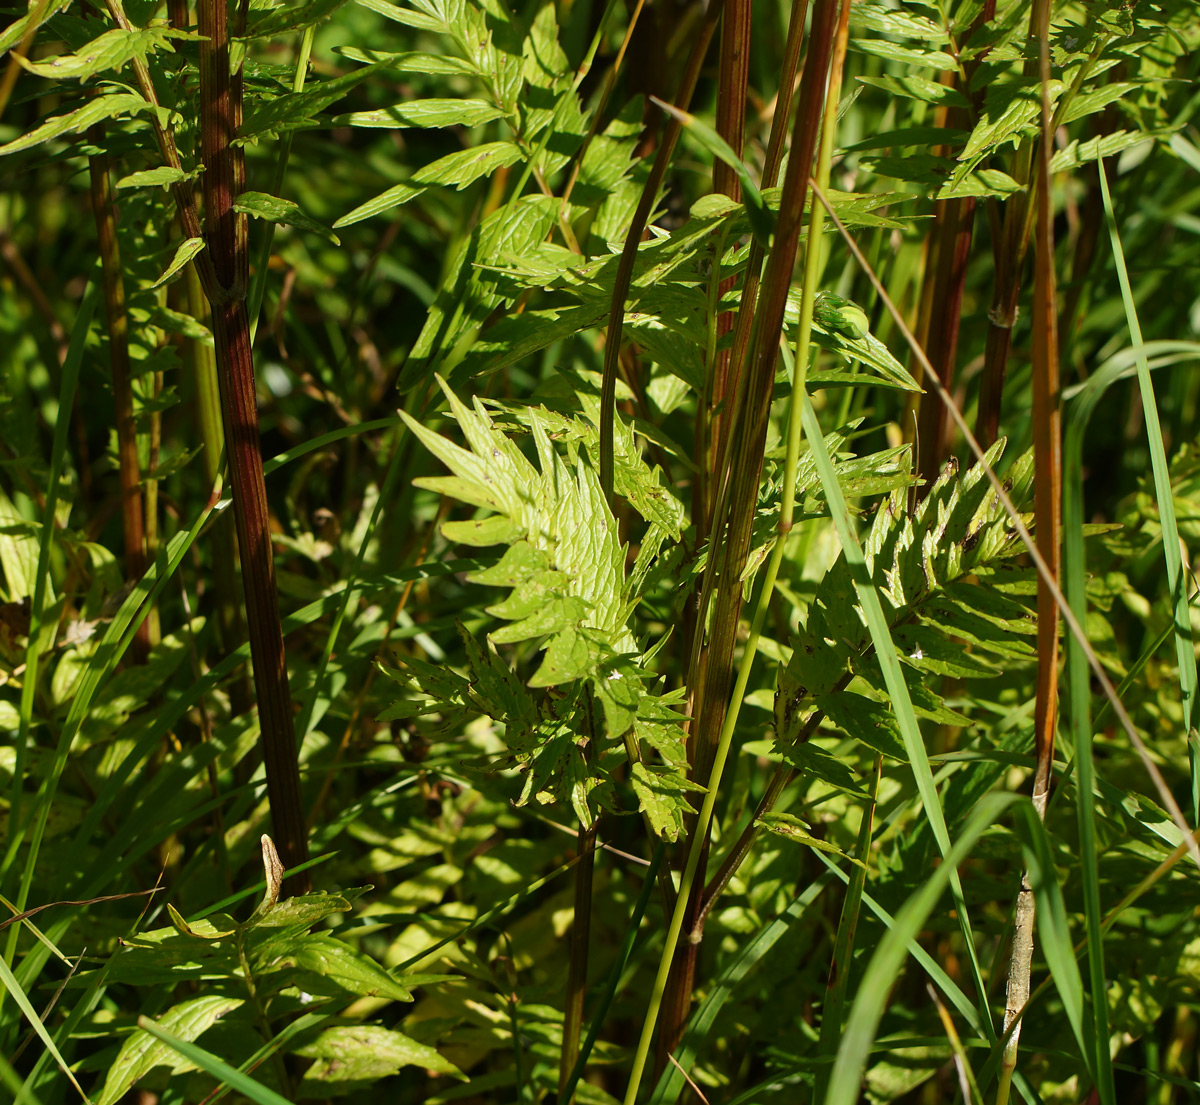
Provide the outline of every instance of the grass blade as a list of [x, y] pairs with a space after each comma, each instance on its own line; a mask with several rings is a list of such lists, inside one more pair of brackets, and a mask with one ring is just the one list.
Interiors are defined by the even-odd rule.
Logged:
[[[1137, 374], [1162, 530], [1164, 559], [1174, 608], [1175, 638], [1185, 735], [1191, 737], [1197, 682], [1197, 664], [1192, 636], [1172, 487], [1155, 397], [1135, 302], [1133, 296], [1102, 158], [1097, 163], [1103, 201], [1126, 318], [1134, 348], [1137, 352]], [[1194, 821], [1200, 820], [1200, 759], [1195, 742], [1189, 739], [1192, 815]]]
[[229, 1087], [247, 1096], [258, 1105], [290, 1105], [287, 1099], [246, 1074], [233, 1068], [211, 1053], [193, 1043], [186, 1042], [163, 1030], [151, 1019], [143, 1016], [138, 1019], [138, 1027], [166, 1044], [185, 1058]]
[[[12, 995], [16, 1003], [47, 1050], [53, 1057], [63, 1072], [85, 1101], [89, 1100], [62, 1056], [41, 1020], [6, 962], [0, 957], [0, 983], [8, 993]], [[26, 1094], [24, 1100], [31, 1100], [30, 1095]]]
[[[803, 399], [804, 428], [822, 486], [863, 611], [921, 799], [944, 862], [951, 850], [948, 830], [911, 700], [882, 607], [867, 566], [810, 398], [806, 394]], [[957, 913], [971, 967], [981, 1021], [989, 1039], [995, 1038], [967, 908], [957, 870], [951, 869], [949, 876]]]
[[719, 1013], [731, 997], [735, 986], [765, 957], [804, 912], [819, 896], [829, 883], [834, 873], [842, 874], [833, 861], [821, 856], [833, 870], [817, 878], [777, 917], [761, 929], [712, 983], [704, 999], [689, 1020], [689, 1026], [684, 1038], [674, 1054], [676, 1064], [665, 1068], [647, 1105], [665, 1105], [676, 1100], [684, 1085], [684, 1072], [689, 1072]]
[[[72, 409], [85, 347], [97, 301], [97, 285], [93, 282], [88, 284], [77, 312], [67, 353], [63, 364], [59, 400], [59, 415], [55, 425], [36, 572], [35, 590], [33, 595], [20, 705], [9, 819], [9, 839], [13, 838], [20, 823], [22, 802], [24, 791], [25, 761], [41, 654], [50, 643], [42, 639], [49, 626], [42, 626], [41, 620], [49, 584], [49, 558], [64, 457], [66, 453], [70, 419], [65, 413]], [[0, 868], [0, 875], [7, 871], [7, 860]]]
[[1007, 809], [1024, 800], [1012, 794], [990, 794], [981, 801], [968, 819], [953, 847], [948, 849], [944, 861], [920, 889], [912, 895], [898, 913], [873, 956], [859, 985], [833, 1069], [825, 1105], [854, 1105], [859, 1099], [863, 1072], [890, 991], [908, 953], [908, 944], [914, 941], [947, 885], [956, 875], [957, 865], [964, 860], [978, 839]]

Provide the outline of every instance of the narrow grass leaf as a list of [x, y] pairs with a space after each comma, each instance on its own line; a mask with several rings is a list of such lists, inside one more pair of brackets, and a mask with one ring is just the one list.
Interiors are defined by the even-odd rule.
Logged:
[[[806, 394], [803, 400], [804, 433], [809, 441], [815, 464], [842, 547], [846, 562], [854, 576], [854, 583], [880, 665], [925, 813], [944, 860], [950, 852], [949, 835], [911, 699], [876, 589], [870, 575], [811, 400]], [[957, 913], [973, 975], [980, 1014], [989, 1037], [993, 1032], [967, 908], [957, 871], [952, 868], [948, 874], [955, 899]]]
[[947, 885], [956, 875], [957, 867], [967, 856], [980, 836], [1010, 807], [1025, 800], [1010, 794], [989, 794], [981, 801], [965, 823], [956, 841], [932, 876], [911, 896], [896, 915], [871, 959], [858, 987], [856, 998], [850, 1011], [830, 1079], [829, 1092], [824, 1105], [855, 1105], [860, 1097], [863, 1074], [889, 994], [902, 968], [910, 943], [915, 941]]
[[[1176, 654], [1178, 663], [1184, 734], [1191, 734], [1198, 676], [1181, 554], [1173, 491], [1154, 391], [1144, 351], [1137, 357], [1137, 373], [1163, 538], [1163, 553], [1174, 610]], [[1142, 334], [1103, 163], [1098, 160], [1097, 165], [1107, 223], [1128, 326], [1135, 350], [1143, 346]], [[1193, 821], [1200, 820], [1200, 762], [1195, 743], [1189, 740], [1192, 811]]]
[[258, 1105], [292, 1105], [285, 1098], [248, 1075], [233, 1068], [211, 1053], [164, 1030], [147, 1017], [139, 1017], [139, 1027], [180, 1055], [211, 1075], [228, 1088], [245, 1095]]
[[42, 1043], [71, 1083], [85, 1101], [88, 1099], [29, 1000], [25, 992], [16, 979], [4, 958], [0, 956], [0, 985], [13, 996], [14, 1000]]

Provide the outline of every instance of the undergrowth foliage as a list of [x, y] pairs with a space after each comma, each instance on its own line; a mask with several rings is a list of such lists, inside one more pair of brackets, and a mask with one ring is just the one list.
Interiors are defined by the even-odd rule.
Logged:
[[[0, 1096], [25, 1104], [248, 1101], [649, 1103], [1031, 1102], [1163, 1105], [1200, 1099], [1196, 825], [1200, 812], [1193, 570], [1200, 478], [1197, 267], [1200, 19], [1186, 0], [876, 0], [626, 6], [576, 0], [108, 0], [7, 3], [0, 36], [0, 917]], [[1084, 630], [1081, 643], [1059, 619], [1060, 596]]]

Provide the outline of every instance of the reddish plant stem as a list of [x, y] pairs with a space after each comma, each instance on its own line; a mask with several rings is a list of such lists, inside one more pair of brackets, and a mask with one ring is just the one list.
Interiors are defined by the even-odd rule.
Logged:
[[[289, 869], [307, 860], [307, 838], [301, 797], [297, 748], [282, 635], [260, 443], [249, 319], [245, 299], [248, 281], [247, 221], [232, 208], [244, 180], [244, 154], [232, 144], [241, 118], [242, 77], [231, 78], [229, 62], [230, 28], [225, 0], [202, 0], [199, 6], [201, 133], [206, 250], [215, 287], [209, 290], [228, 458], [269, 802], [276, 841], [282, 861]], [[308, 889], [307, 874], [288, 879], [290, 893]]]
[[[707, 648], [702, 646], [699, 629], [692, 648], [688, 686], [699, 709], [688, 710], [698, 720], [689, 746], [694, 780], [704, 785], [708, 781], [728, 705], [742, 601], [741, 573], [749, 553], [754, 511], [761, 476], [779, 338], [796, 259], [811, 169], [823, 114], [825, 93], [838, 31], [844, 31], [849, 8], [835, 0], [816, 0], [799, 104], [773, 244], [764, 270], [762, 295], [752, 309], [754, 313], [744, 390], [739, 389], [729, 425], [730, 458], [728, 474], [718, 495], [711, 538], [709, 571], [714, 573], [715, 606]], [[688, 937], [679, 944], [664, 997], [658, 1053], [660, 1068], [677, 1045], [689, 1015], [700, 941], [696, 927], [703, 899], [708, 839], [691, 839], [687, 847], [703, 849], [690, 897], [685, 927]]]
[[[1056, 581], [1061, 575], [1062, 444], [1057, 322], [1058, 314], [1050, 169], [1051, 139], [1048, 91], [1049, 63], [1043, 60], [1043, 138], [1037, 161], [1037, 211], [1032, 363], [1033, 367], [1033, 434], [1035, 457], [1035, 510], [1037, 547]], [[1036, 765], [1033, 800], [1042, 814], [1048, 794], [1057, 717], [1058, 643], [1059, 616], [1055, 597], [1044, 580], [1038, 579], [1038, 682], [1035, 715], [1035, 743]], [[1034, 4], [1042, 22], [1038, 29], [1045, 53], [1049, 33], [1047, 0]]]
[[[1042, 135], [1036, 158], [1035, 274], [1032, 335], [1033, 397], [1032, 419], [1035, 460], [1035, 537], [1037, 548], [1056, 584], [1061, 575], [1062, 465], [1057, 321], [1058, 317], [1050, 164], [1053, 124], [1048, 88], [1050, 79], [1050, 0], [1034, 0], [1029, 29], [1039, 42], [1042, 102]], [[1039, 574], [1037, 611], [1038, 673], [1035, 706], [1035, 771], [1031, 798], [1039, 817], [1044, 819], [1049, 792], [1058, 708], [1059, 607], [1047, 580]], [[1005, 1090], [1015, 1068], [1020, 1029], [1017, 1019], [1029, 997], [1035, 911], [1035, 901], [1028, 870], [1023, 875], [1017, 901], [1006, 999], [1005, 1032], [1010, 1033], [1001, 1061], [1001, 1079]]]
[[[720, 64], [716, 122], [718, 132], [735, 152], [741, 155], [744, 145], [751, 28], [751, 0], [726, 0], [720, 39]], [[703, 447], [703, 454], [696, 457], [701, 490], [694, 507], [694, 519], [699, 533], [708, 533], [707, 521], [712, 507], [712, 485], [705, 477], [716, 469], [732, 348], [718, 350], [712, 367], [711, 406], [700, 411], [700, 419], [709, 422], [705, 431], [697, 434], [697, 443]], [[713, 190], [740, 202], [741, 188], [737, 173], [719, 157], [713, 163]], [[724, 311], [716, 319], [717, 341], [734, 329], [735, 311]], [[719, 296], [723, 297], [736, 286], [737, 277], [730, 277], [719, 284]], [[713, 264], [720, 265], [722, 257], [716, 256]]]
[[[972, 241], [976, 201], [972, 196], [938, 201], [935, 205], [934, 226], [930, 241], [936, 267], [931, 292], [923, 304], [923, 327], [921, 337], [929, 358], [943, 386], [948, 389], [952, 388], [957, 356], [957, 346], [968, 258]], [[932, 394], [920, 403], [917, 430], [917, 468], [927, 488], [935, 481], [948, 451], [946, 409]], [[971, 107], [961, 106], [942, 109], [944, 126], [969, 132], [982, 112], [982, 89], [972, 97], [970, 82], [983, 56], [968, 63], [963, 71], [955, 70], [944, 75], [945, 82], [971, 100]], [[994, 18], [995, 0], [988, 0], [972, 26], [972, 34]], [[953, 156], [957, 151], [949, 147], [941, 147], [936, 151], [943, 156]]]
[[[973, 197], [938, 201], [935, 208], [934, 230], [936, 263], [928, 331], [927, 353], [943, 385], [949, 390], [953, 383], [962, 306], [975, 205]], [[935, 395], [926, 395], [920, 404], [917, 424], [919, 474], [928, 488], [936, 480], [947, 451], [946, 411]]]
[[[793, 0], [783, 71], [762, 179], [762, 188], [774, 187], [782, 160], [796, 74], [800, 64], [800, 53], [809, 0]], [[720, 396], [721, 404], [736, 402], [742, 394], [741, 375], [745, 367], [765, 251], [756, 239], [751, 244], [744, 277], [729, 363], [732, 376], [724, 384]], [[709, 472], [724, 471], [724, 461], [728, 454], [728, 431], [733, 411], [715, 423], [710, 437], [714, 444], [709, 459]], [[703, 538], [711, 528], [711, 513], [704, 518], [705, 526], [698, 531]], [[719, 405], [714, 397], [714, 409]]]

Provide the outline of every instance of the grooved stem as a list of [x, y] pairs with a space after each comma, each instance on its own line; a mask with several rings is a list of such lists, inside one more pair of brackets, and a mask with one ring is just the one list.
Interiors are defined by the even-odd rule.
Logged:
[[[231, 145], [241, 118], [241, 78], [229, 75], [230, 30], [225, 0], [203, 0], [199, 6], [201, 137], [207, 256], [216, 287], [205, 289], [213, 309], [213, 326], [235, 521], [236, 525], [269, 803], [279, 855], [289, 869], [307, 860], [307, 838], [300, 789], [298, 753], [284, 651], [259, 434], [249, 318], [245, 300], [248, 278], [246, 219], [234, 211], [233, 204], [242, 187], [245, 159], [241, 148]], [[292, 892], [307, 890], [308, 876], [289, 878]]]

